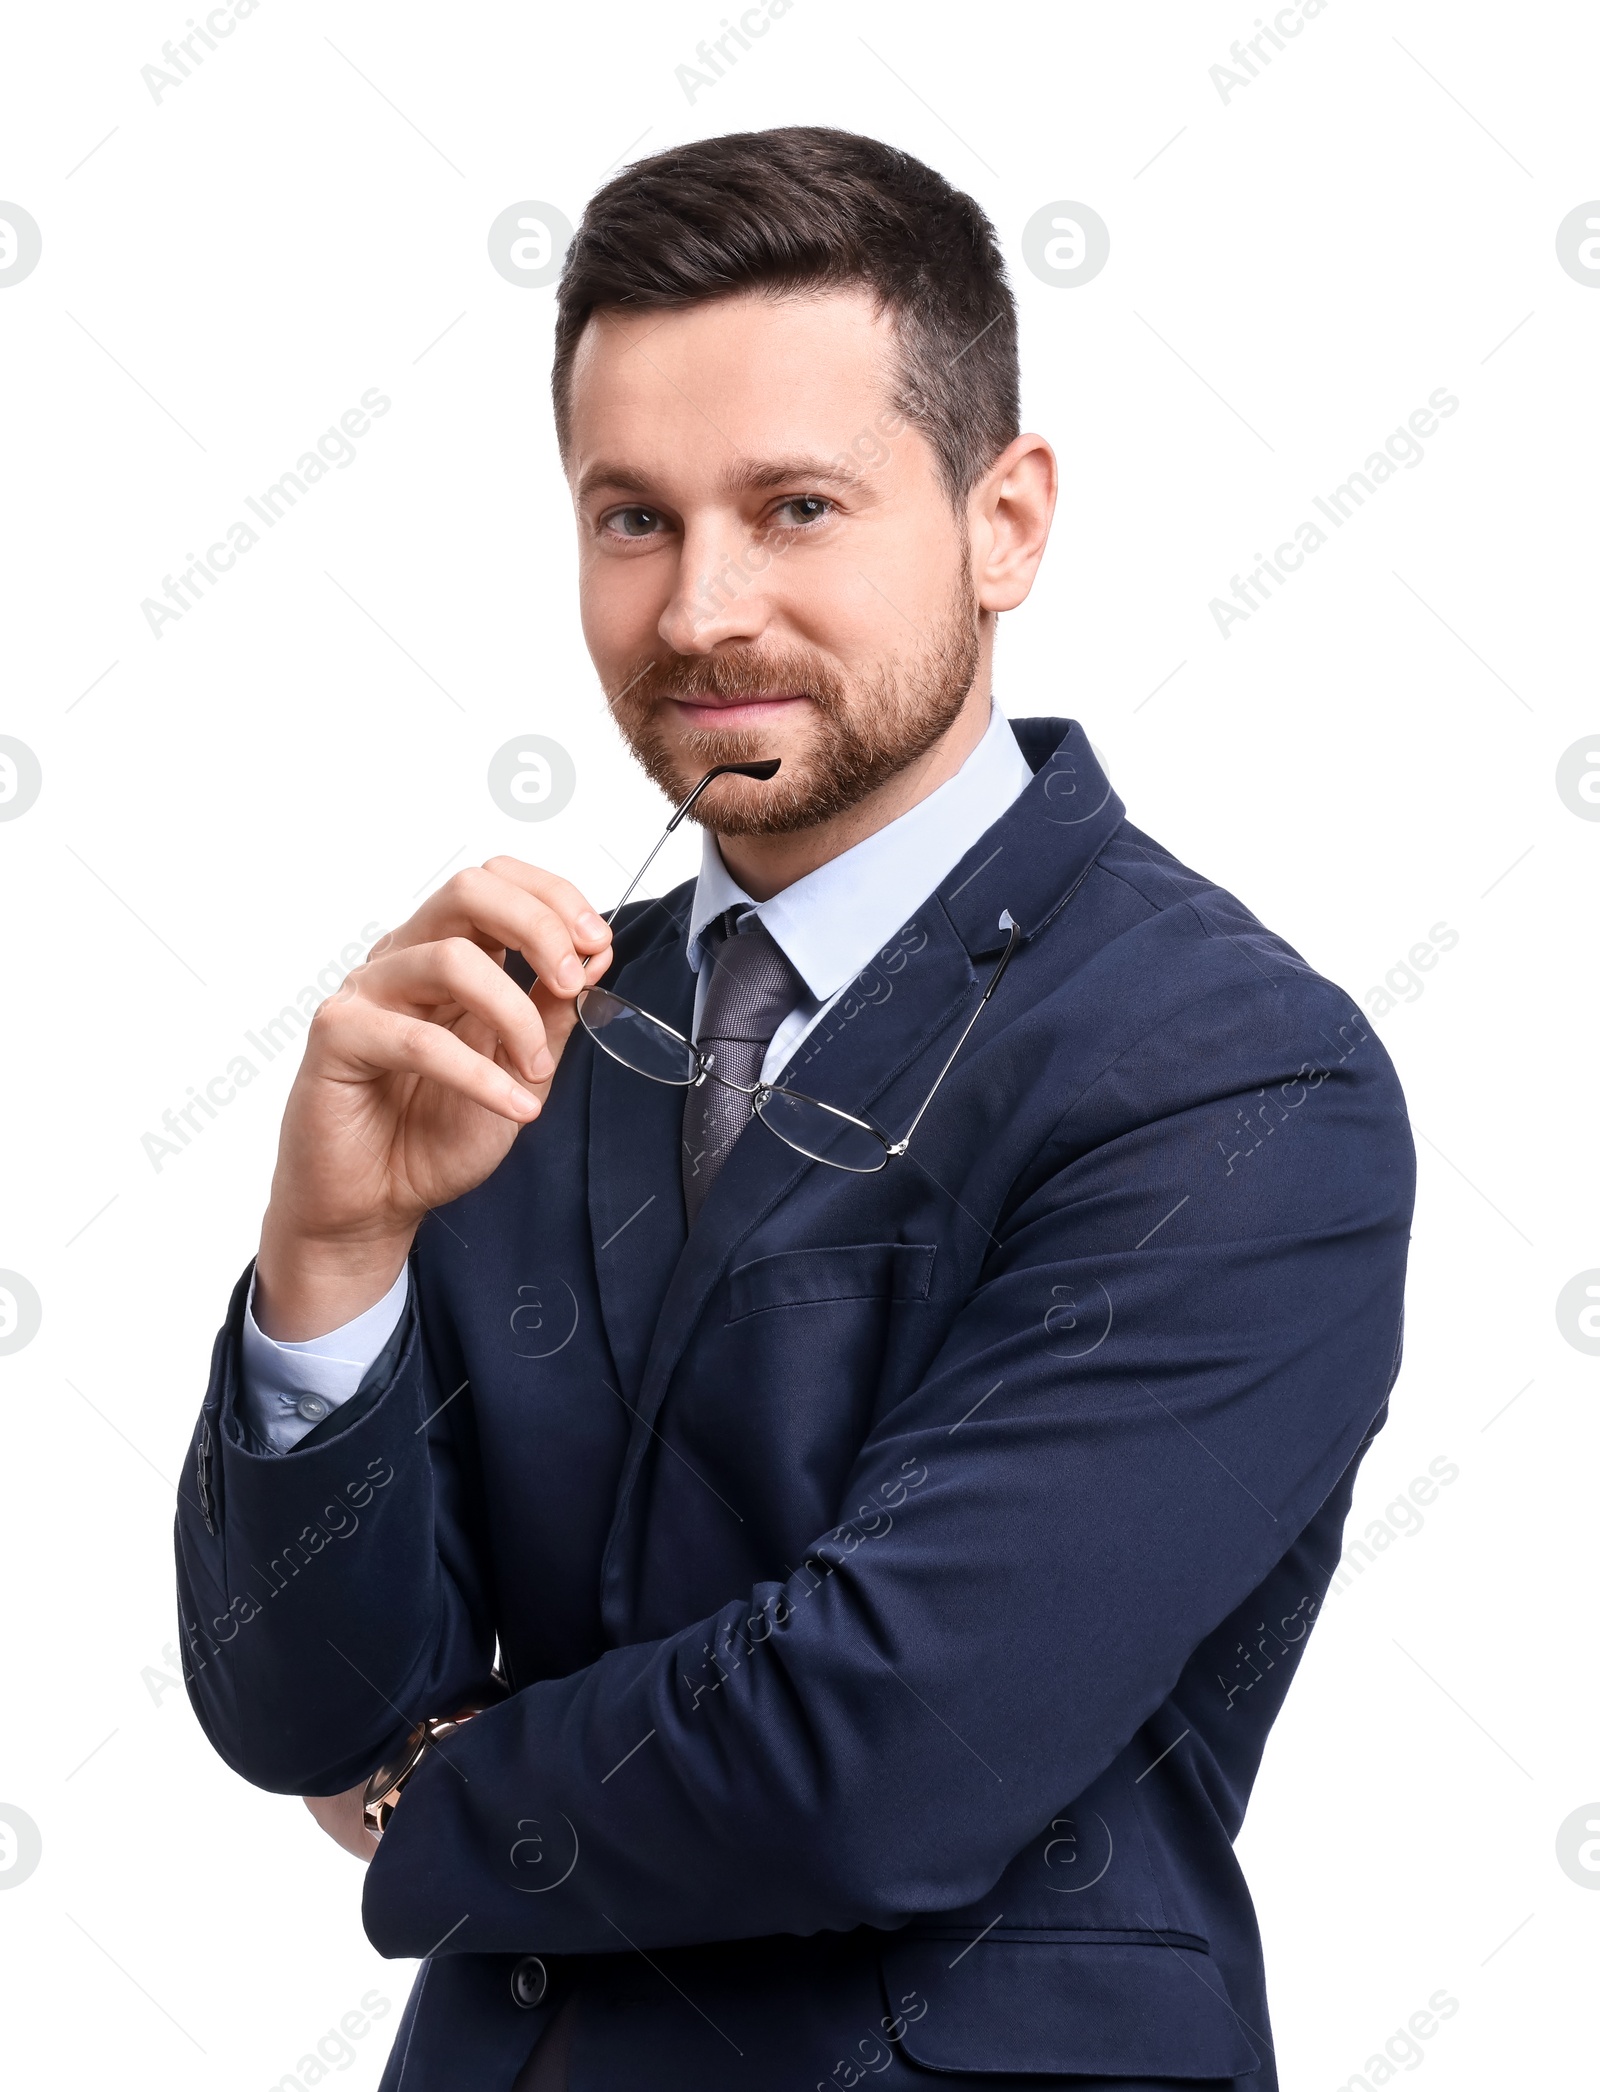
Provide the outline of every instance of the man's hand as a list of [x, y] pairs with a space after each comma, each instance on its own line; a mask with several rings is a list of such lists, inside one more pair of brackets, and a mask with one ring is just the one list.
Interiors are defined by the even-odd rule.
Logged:
[[369, 1863], [377, 1848], [376, 1842], [366, 1830], [363, 1818], [363, 1805], [365, 1786], [365, 1781], [340, 1794], [329, 1797], [305, 1797], [305, 1804], [321, 1828], [343, 1848], [365, 1863]]
[[[401, 927], [385, 936], [313, 1016], [302, 1063], [288, 1101], [257, 1265], [255, 1316], [266, 1334], [291, 1343], [327, 1332], [375, 1304], [397, 1279], [423, 1214], [473, 1189], [499, 1165], [520, 1127], [538, 1115], [576, 1019], [575, 997], [604, 973], [611, 955], [611, 930], [572, 884], [511, 857], [457, 874]], [[539, 978], [531, 996], [502, 970], [506, 949], [519, 949]]]

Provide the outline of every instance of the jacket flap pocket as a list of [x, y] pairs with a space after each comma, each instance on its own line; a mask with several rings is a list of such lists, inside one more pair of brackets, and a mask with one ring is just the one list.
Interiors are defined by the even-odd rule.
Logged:
[[965, 1947], [957, 1939], [901, 1938], [882, 1952], [881, 1965], [888, 2010], [905, 2029], [899, 2039], [909, 2059], [927, 2068], [954, 2073], [1123, 2076], [1217, 2081], [1252, 2072], [1260, 2062], [1228, 2000], [1220, 1973], [1208, 1953], [1155, 1935], [1089, 1944], [993, 1937]]
[[731, 1272], [728, 1322], [770, 1309], [853, 1299], [881, 1299], [891, 1301], [922, 1301], [928, 1297], [935, 1251], [934, 1244], [874, 1244], [837, 1245], [783, 1252], [758, 1259]]

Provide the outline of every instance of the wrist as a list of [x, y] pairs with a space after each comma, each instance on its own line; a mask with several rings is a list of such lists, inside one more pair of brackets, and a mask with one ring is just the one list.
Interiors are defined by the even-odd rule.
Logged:
[[391, 1290], [405, 1266], [415, 1231], [360, 1241], [319, 1242], [278, 1228], [269, 1212], [257, 1254], [253, 1314], [262, 1333], [279, 1342], [303, 1342], [337, 1329], [377, 1304]]

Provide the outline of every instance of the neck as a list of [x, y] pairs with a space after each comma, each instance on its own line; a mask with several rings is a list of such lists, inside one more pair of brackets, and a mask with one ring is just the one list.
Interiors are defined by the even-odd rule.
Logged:
[[986, 733], [992, 712], [988, 674], [980, 674], [951, 726], [930, 749], [862, 801], [829, 820], [796, 832], [776, 835], [717, 836], [718, 847], [729, 873], [755, 901], [765, 901], [894, 821], [954, 777]]

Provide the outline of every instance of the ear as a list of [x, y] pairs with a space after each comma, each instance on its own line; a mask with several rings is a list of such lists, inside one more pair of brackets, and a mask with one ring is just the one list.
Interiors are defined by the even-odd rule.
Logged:
[[976, 598], [981, 611], [996, 612], [1014, 609], [1027, 598], [1045, 549], [1057, 497], [1058, 475], [1054, 451], [1041, 435], [1024, 433], [1010, 443], [971, 492], [967, 505]]

